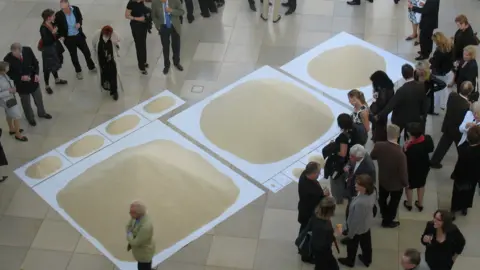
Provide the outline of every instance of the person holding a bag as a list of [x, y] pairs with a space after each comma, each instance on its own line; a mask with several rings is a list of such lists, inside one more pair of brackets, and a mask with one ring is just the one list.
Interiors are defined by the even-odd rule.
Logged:
[[40, 28], [40, 32], [41, 38], [38, 45], [38, 49], [42, 52], [43, 71], [44, 75], [45, 89], [48, 94], [53, 94], [53, 90], [49, 85], [50, 74], [52, 74], [55, 80], [55, 84], [60, 85], [67, 84], [67, 81], [59, 78], [58, 73], [63, 63], [63, 52], [65, 51], [61, 43], [57, 38], [56, 34], [58, 29], [52, 25], [55, 18], [55, 12], [51, 9], [47, 9], [42, 12], [42, 16], [43, 22]]
[[365, 145], [368, 139], [368, 133], [370, 130], [369, 112], [368, 105], [362, 92], [356, 89], [352, 89], [348, 94], [350, 104], [354, 107], [354, 112], [352, 113], [353, 125], [356, 142], [354, 143], [358, 144]]
[[19, 43], [13, 43], [10, 48], [12, 51], [5, 56], [4, 61], [9, 63], [9, 69], [7, 73], [10, 78], [14, 81], [14, 84], [19, 95], [24, 113], [27, 120], [31, 126], [36, 126], [35, 116], [31, 104], [31, 95], [37, 108], [38, 117], [46, 119], [50, 119], [53, 117], [45, 111], [42, 94], [39, 85], [39, 65], [38, 61], [30, 47], [23, 46]]
[[9, 134], [14, 135], [16, 140], [24, 142], [28, 141], [27, 137], [24, 136], [20, 133], [23, 131], [20, 127], [20, 120], [22, 116], [21, 114], [20, 107], [17, 102], [15, 95], [16, 89], [14, 85], [13, 81], [11, 81], [7, 74], [9, 69], [9, 63], [2, 61], [0, 63], [0, 105], [4, 108], [6, 116], [7, 123], [9, 127]]

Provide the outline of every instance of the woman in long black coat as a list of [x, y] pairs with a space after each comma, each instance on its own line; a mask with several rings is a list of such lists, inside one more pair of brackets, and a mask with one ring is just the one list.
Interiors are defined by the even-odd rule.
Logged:
[[468, 208], [471, 208], [473, 204], [473, 200], [475, 193], [476, 184], [480, 181], [480, 175], [478, 172], [478, 166], [480, 158], [480, 126], [472, 126], [467, 133], [467, 137], [468, 145], [465, 144], [458, 149], [459, 152], [457, 161], [451, 177], [454, 181], [454, 184], [452, 192], [451, 211], [453, 213], [460, 211], [465, 216], [468, 212]]
[[456, 84], [457, 88], [457, 93], [460, 88], [462, 83], [466, 81], [470, 81], [474, 87], [474, 91], [470, 95], [470, 101], [474, 102], [478, 100], [478, 93], [479, 89], [476, 89], [477, 85], [476, 81], [478, 77], [478, 65], [476, 59], [476, 47], [472, 45], [468, 45], [470, 46], [465, 47], [463, 51], [463, 60], [459, 61], [456, 69], [454, 81], [450, 85]]
[[419, 211], [423, 211], [423, 200], [426, 182], [430, 169], [430, 160], [429, 155], [434, 149], [434, 143], [430, 135], [424, 135], [423, 130], [423, 124], [419, 123], [411, 123], [407, 125], [407, 132], [409, 136], [409, 140], [405, 143], [404, 148], [407, 159], [408, 176], [409, 186], [405, 189], [406, 197], [407, 198], [403, 203], [404, 207], [410, 212], [412, 209], [412, 194], [415, 188], [417, 191], [417, 199], [414, 204]]
[[[373, 115], [375, 115], [382, 111], [394, 95], [394, 84], [385, 72], [380, 70], [375, 72], [371, 75], [370, 79], [372, 83], [375, 100], [370, 107], [370, 110]], [[386, 129], [388, 122], [388, 115], [387, 117], [380, 119], [376, 121], [372, 121], [372, 139], [374, 142], [387, 140], [387, 134]]]
[[[1, 143], [0, 141], [0, 167], [2, 167], [8, 165], [8, 162]], [[7, 176], [0, 176], [0, 183], [4, 181], [9, 177]], [[0, 129], [0, 138], [2, 134], [2, 129]]]

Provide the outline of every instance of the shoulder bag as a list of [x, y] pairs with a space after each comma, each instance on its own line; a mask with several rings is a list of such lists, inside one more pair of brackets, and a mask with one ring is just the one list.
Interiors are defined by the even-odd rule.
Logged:
[[[5, 103], [7, 108], [11, 108], [17, 105], [18, 103], [13, 93], [12, 95], [13, 97], [7, 100], [6, 101]], [[10, 86], [10, 88], [14, 88], [14, 86], [12, 86], [10, 79], [6, 76], [4, 75], [3, 77], [6, 79]]]

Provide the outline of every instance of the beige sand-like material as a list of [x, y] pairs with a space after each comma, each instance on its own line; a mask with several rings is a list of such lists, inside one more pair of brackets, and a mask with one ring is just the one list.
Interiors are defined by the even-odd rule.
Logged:
[[123, 261], [133, 261], [133, 257], [127, 250], [125, 227], [129, 218], [128, 211], [130, 202], [140, 200], [146, 204], [153, 223], [157, 252], [164, 250], [219, 216], [235, 202], [239, 194], [239, 189], [231, 179], [220, 172], [200, 155], [168, 140], [157, 140], [124, 150], [95, 165], [74, 179], [56, 195], [58, 203], [83, 229], [96, 239], [115, 257]]
[[304, 170], [304, 168], [294, 168], [292, 172], [293, 176], [295, 176], [297, 179], [300, 178], [300, 177]]
[[372, 83], [369, 79], [372, 73], [378, 70], [386, 71], [386, 62], [382, 56], [371, 50], [365, 47], [357, 45], [349, 45], [328, 50], [322, 53], [310, 61], [308, 65], [308, 72], [311, 77], [326, 86], [343, 90], [349, 90], [370, 85]]
[[28, 167], [25, 172], [26, 176], [33, 179], [42, 179], [54, 173], [62, 167], [62, 161], [59, 157], [55, 156], [47, 156], [36, 162]]
[[321, 167], [322, 168], [323, 168], [325, 164], [325, 160], [322, 155], [313, 155], [315, 156], [310, 156], [309, 158], [309, 162], [314, 162], [318, 163]]
[[210, 141], [218, 147], [233, 154], [242, 159], [255, 164], [266, 164], [280, 161], [297, 153], [316, 140], [329, 130], [333, 122], [334, 117], [330, 108], [311, 94], [293, 84], [284, 81], [271, 79], [249, 81], [238, 86], [221, 96], [213, 100], [204, 108], [200, 121], [201, 130]]
[[104, 138], [102, 136], [96, 135], [89, 135], [85, 136], [79, 140], [73, 143], [67, 148], [66, 147], [65, 153], [70, 157], [76, 158], [85, 156], [93, 152], [103, 146], [104, 142]]
[[119, 135], [124, 133], [134, 128], [139, 124], [140, 120], [139, 116], [135, 115], [131, 114], [133, 115], [126, 115], [119, 118], [113, 121], [107, 125], [106, 130], [109, 134], [114, 135]]
[[163, 96], [161, 97], [156, 99], [150, 102], [146, 105], [144, 106], [144, 110], [148, 113], [154, 114], [159, 113], [175, 105], [175, 100], [173, 97], [167, 96]]

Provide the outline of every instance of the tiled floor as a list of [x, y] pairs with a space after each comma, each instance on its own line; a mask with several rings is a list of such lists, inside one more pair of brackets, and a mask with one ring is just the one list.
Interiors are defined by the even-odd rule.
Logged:
[[[119, 70], [123, 87], [119, 101], [114, 102], [98, 89], [98, 76], [87, 73], [83, 81], [75, 81], [73, 69], [68, 56], [60, 75], [69, 80], [69, 85], [54, 88], [55, 94], [51, 96], [44, 95], [46, 106], [54, 118], [49, 121], [41, 120], [36, 128], [25, 127], [30, 142], [21, 144], [4, 134], [2, 142], [10, 162], [9, 171], [96, 126], [164, 89], [169, 89], [192, 104], [242, 76], [263, 65], [277, 66], [283, 64], [340, 31], [347, 31], [389, 51], [411, 60], [417, 49], [403, 39], [411, 30], [406, 14], [406, 0], [395, 6], [391, 0], [376, 0], [374, 4], [366, 3], [353, 8], [338, 0], [300, 0], [296, 15], [282, 18], [277, 26], [261, 21], [258, 14], [248, 11], [247, 0], [228, 0], [221, 13], [207, 20], [198, 17], [193, 25], [184, 25], [182, 40], [182, 62], [185, 72], [172, 71], [166, 78], [162, 73], [161, 45], [157, 34], [148, 36], [148, 58], [152, 68], [149, 76], [140, 76], [136, 69], [135, 53], [128, 23], [123, 17], [126, 1], [108, 0], [71, 0], [83, 10], [85, 32], [89, 35], [102, 25], [111, 24], [123, 37]], [[308, 270], [313, 268], [300, 262], [292, 242], [298, 230], [296, 219], [296, 183], [292, 184], [277, 194], [267, 194], [189, 245], [159, 266], [160, 270], [227, 270], [244, 269], [267, 270]], [[115, 267], [42, 200], [11, 173], [10, 180], [0, 185], [0, 270], [111, 270]], [[451, 151], [444, 161], [444, 169], [430, 172], [424, 213], [400, 211], [401, 227], [389, 231], [378, 226], [373, 230], [374, 261], [371, 270], [396, 270], [401, 251], [411, 246], [424, 250], [420, 244], [420, 235], [426, 222], [437, 207], [448, 207], [452, 185], [449, 176], [456, 159], [455, 153]], [[18, 42], [35, 47], [39, 38], [40, 14], [44, 8], [58, 8], [58, 0], [0, 0], [0, 48], [7, 54], [9, 43]], [[466, 249], [455, 265], [456, 270], [476, 269], [480, 263], [480, 245], [476, 238], [480, 216], [480, 211], [477, 198], [477, 207], [472, 210], [467, 218], [459, 218], [457, 223], [468, 238]], [[453, 19], [456, 14], [463, 13], [469, 17], [475, 29], [480, 31], [480, 2], [476, 0], [443, 0], [441, 4], [440, 29], [451, 36], [456, 28]], [[438, 140], [441, 117], [435, 117], [430, 123], [429, 131]], [[343, 220], [343, 210], [341, 206], [335, 219]], [[4, 121], [0, 121], [0, 126], [6, 130]]]

